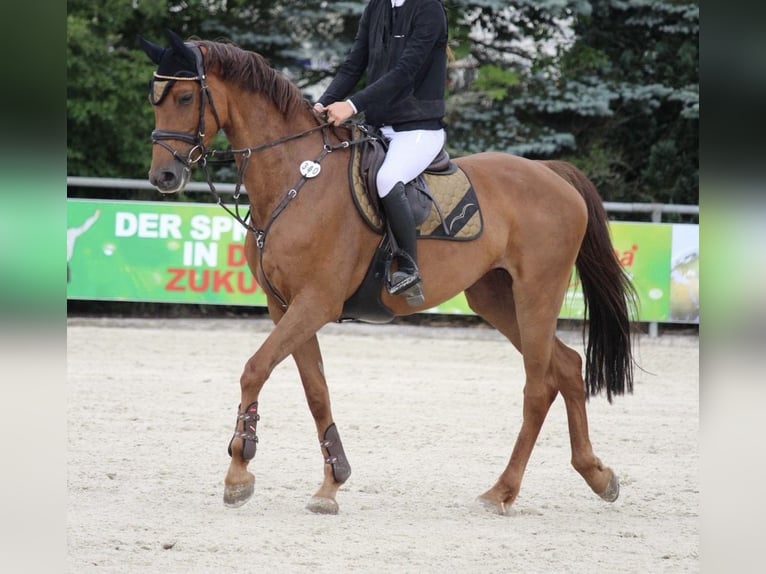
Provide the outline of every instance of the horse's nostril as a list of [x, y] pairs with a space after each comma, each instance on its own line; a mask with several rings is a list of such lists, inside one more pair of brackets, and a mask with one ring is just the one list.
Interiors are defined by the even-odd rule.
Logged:
[[171, 170], [161, 170], [159, 171], [151, 171], [149, 174], [149, 180], [151, 184], [161, 191], [175, 190], [178, 187], [179, 181], [178, 175]]

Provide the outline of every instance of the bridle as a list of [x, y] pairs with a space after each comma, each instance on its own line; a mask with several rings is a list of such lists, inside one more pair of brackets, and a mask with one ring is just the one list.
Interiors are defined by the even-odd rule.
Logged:
[[[206, 78], [202, 51], [196, 43], [191, 42], [187, 44], [194, 52], [196, 63], [196, 76], [169, 76], [153, 73], [150, 98], [153, 105], [159, 105], [175, 81], [193, 81], [200, 85], [198, 124], [194, 134], [188, 132], [156, 129], [151, 132], [151, 144], [161, 146], [189, 171], [196, 163], [203, 169], [210, 190], [219, 205], [244, 227], [256, 234], [260, 248], [265, 239], [265, 230], [256, 229], [249, 221], [249, 214], [242, 216], [239, 211], [239, 200], [245, 172], [252, 154], [305, 136], [316, 131], [322, 131], [326, 149], [328, 144], [324, 128], [328, 127], [330, 123], [322, 123], [307, 130], [253, 147], [239, 149], [221, 150], [209, 149], [204, 142], [206, 134], [205, 121], [208, 105], [216, 122], [216, 133], [222, 126]], [[215, 188], [209, 168], [208, 163], [216, 157], [227, 156], [222, 162], [231, 162], [236, 155], [243, 156], [238, 171], [234, 194], [235, 209], [231, 210], [223, 201]], [[167, 142], [169, 140], [182, 141], [193, 146], [185, 156]]]
[[[254, 234], [259, 251], [260, 266], [266, 284], [283, 308], [287, 308], [287, 302], [270, 282], [263, 269], [263, 255], [266, 238], [269, 230], [276, 219], [296, 196], [307, 180], [317, 176], [321, 170], [320, 164], [328, 153], [377, 139], [363, 130], [364, 136], [354, 140], [342, 140], [335, 144], [330, 143], [327, 132], [332, 123], [322, 122], [311, 128], [257, 146], [238, 149], [218, 150], [206, 148], [204, 141], [206, 109], [208, 105], [217, 124], [216, 133], [222, 128], [206, 78], [202, 51], [196, 43], [188, 43], [196, 59], [196, 76], [167, 76], [154, 73], [152, 81], [151, 103], [158, 106], [175, 81], [196, 81], [200, 86], [198, 125], [194, 135], [187, 132], [154, 129], [151, 134], [152, 144], [161, 146], [189, 171], [196, 163], [202, 168], [210, 191], [219, 205], [246, 229]], [[252, 225], [249, 210], [244, 216], [240, 215], [239, 201], [245, 173], [252, 154], [304, 137], [318, 131], [322, 132], [323, 146], [320, 154], [313, 160], [304, 161], [301, 165], [299, 181], [289, 190], [273, 211], [264, 227], [260, 229]], [[237, 155], [241, 156], [233, 197], [234, 209], [226, 205], [214, 185], [208, 164], [215, 156], [226, 156], [229, 162]], [[182, 141], [193, 146], [185, 156], [168, 144], [168, 140]], [[158, 80], [166, 84], [156, 86]]]
[[[221, 123], [213, 101], [204, 70], [204, 62], [202, 53], [198, 46], [192, 45], [195, 56], [196, 70], [196, 76], [167, 76], [153, 73], [151, 100], [153, 105], [157, 105], [162, 101], [172, 85], [177, 81], [194, 81], [200, 84], [199, 114], [196, 134], [192, 135], [187, 132], [154, 129], [151, 134], [152, 144], [161, 146], [171, 153], [176, 161], [180, 162], [186, 169], [190, 169], [195, 164], [203, 160], [209, 154], [203, 142], [206, 134], [205, 123], [206, 108], [209, 103], [211, 111], [216, 122], [216, 133], [221, 127]], [[185, 157], [165, 141], [172, 140], [182, 141], [193, 146]], [[158, 80], [165, 83], [159, 91], [159, 97], [156, 84]]]

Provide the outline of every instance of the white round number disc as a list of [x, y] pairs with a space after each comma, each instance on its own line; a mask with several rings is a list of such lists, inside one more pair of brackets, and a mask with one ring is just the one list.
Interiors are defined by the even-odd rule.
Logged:
[[321, 166], [316, 162], [310, 160], [306, 160], [300, 164], [300, 172], [303, 177], [310, 178], [316, 177], [321, 171]]

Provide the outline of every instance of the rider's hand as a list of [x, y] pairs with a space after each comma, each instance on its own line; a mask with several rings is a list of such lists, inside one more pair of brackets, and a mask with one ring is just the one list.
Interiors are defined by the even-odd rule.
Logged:
[[353, 115], [355, 112], [351, 105], [348, 101], [341, 101], [339, 102], [335, 102], [326, 107], [325, 110], [327, 113], [327, 118], [329, 122], [336, 126], [338, 126]]

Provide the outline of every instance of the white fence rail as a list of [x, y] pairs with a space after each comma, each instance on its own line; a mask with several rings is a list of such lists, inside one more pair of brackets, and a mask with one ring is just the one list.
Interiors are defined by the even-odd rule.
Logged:
[[[651, 213], [651, 222], [661, 222], [663, 214], [680, 214], [699, 215], [699, 205], [645, 203], [634, 203], [604, 202], [605, 209], [611, 213]], [[147, 180], [110, 178], [87, 177], [67, 176], [67, 187], [85, 187], [107, 189], [149, 190], [155, 189]], [[186, 185], [186, 191], [197, 192], [209, 192], [208, 184], [201, 182], [192, 182]], [[221, 194], [233, 194], [235, 190], [235, 185], [228, 183], [215, 183], [216, 190]], [[246, 193], [245, 187], [241, 187], [242, 193]]]

